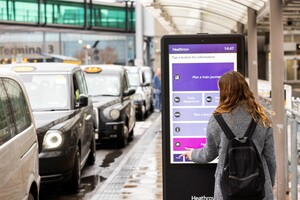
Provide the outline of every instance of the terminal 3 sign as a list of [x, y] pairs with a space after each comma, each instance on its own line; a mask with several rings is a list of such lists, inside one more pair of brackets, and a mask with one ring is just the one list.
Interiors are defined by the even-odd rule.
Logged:
[[[0, 44], [0, 58], [3, 59], [8, 59], [15, 58], [21, 55], [24, 57], [35, 59], [33, 58], [41, 58], [43, 57], [42, 53], [44, 53], [43, 43], [11, 43], [9, 44]], [[50, 54], [59, 54], [59, 45], [58, 41], [57, 43], [53, 42], [55, 43], [47, 43], [45, 47], [45, 53]]]

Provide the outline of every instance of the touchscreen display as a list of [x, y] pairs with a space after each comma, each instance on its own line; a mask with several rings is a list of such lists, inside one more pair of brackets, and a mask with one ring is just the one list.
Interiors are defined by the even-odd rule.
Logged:
[[237, 44], [227, 44], [184, 44], [168, 45], [169, 61], [169, 71], [170, 117], [170, 160], [171, 164], [189, 164], [193, 162], [184, 157], [179, 157], [181, 153], [186, 151], [185, 147], [194, 148], [202, 148], [206, 142], [206, 129], [209, 118], [219, 102], [218, 78], [226, 72], [232, 70], [237, 70]]

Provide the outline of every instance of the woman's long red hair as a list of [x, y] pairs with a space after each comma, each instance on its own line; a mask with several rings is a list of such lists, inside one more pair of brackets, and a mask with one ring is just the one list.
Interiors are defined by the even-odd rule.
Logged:
[[264, 108], [256, 101], [254, 96], [249, 87], [244, 77], [238, 72], [234, 71], [230, 71], [221, 76], [218, 83], [220, 91], [220, 101], [218, 106], [214, 112], [220, 114], [232, 111], [236, 106], [244, 104], [247, 112], [252, 115], [256, 122], [261, 119], [264, 127], [272, 126], [272, 122], [266, 114]]

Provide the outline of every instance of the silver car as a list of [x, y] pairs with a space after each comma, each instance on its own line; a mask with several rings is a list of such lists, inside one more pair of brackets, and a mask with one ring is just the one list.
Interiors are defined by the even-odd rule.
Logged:
[[38, 142], [35, 124], [25, 87], [17, 74], [9, 70], [0, 69], [0, 149], [0, 156], [1, 160], [0, 171], [0, 199], [18, 200], [22, 199], [35, 200], [39, 197], [40, 180], [39, 169], [38, 146]]

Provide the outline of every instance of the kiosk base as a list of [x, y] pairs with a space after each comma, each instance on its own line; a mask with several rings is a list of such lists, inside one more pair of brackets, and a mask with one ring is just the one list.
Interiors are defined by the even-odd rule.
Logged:
[[199, 165], [199, 168], [193, 168], [195, 169], [187, 168], [186, 170], [182, 169], [167, 169], [166, 174], [167, 179], [164, 179], [165, 182], [168, 182], [168, 184], [164, 184], [164, 200], [213, 200], [214, 186], [214, 176], [216, 168], [216, 164], [207, 164], [203, 165]]

